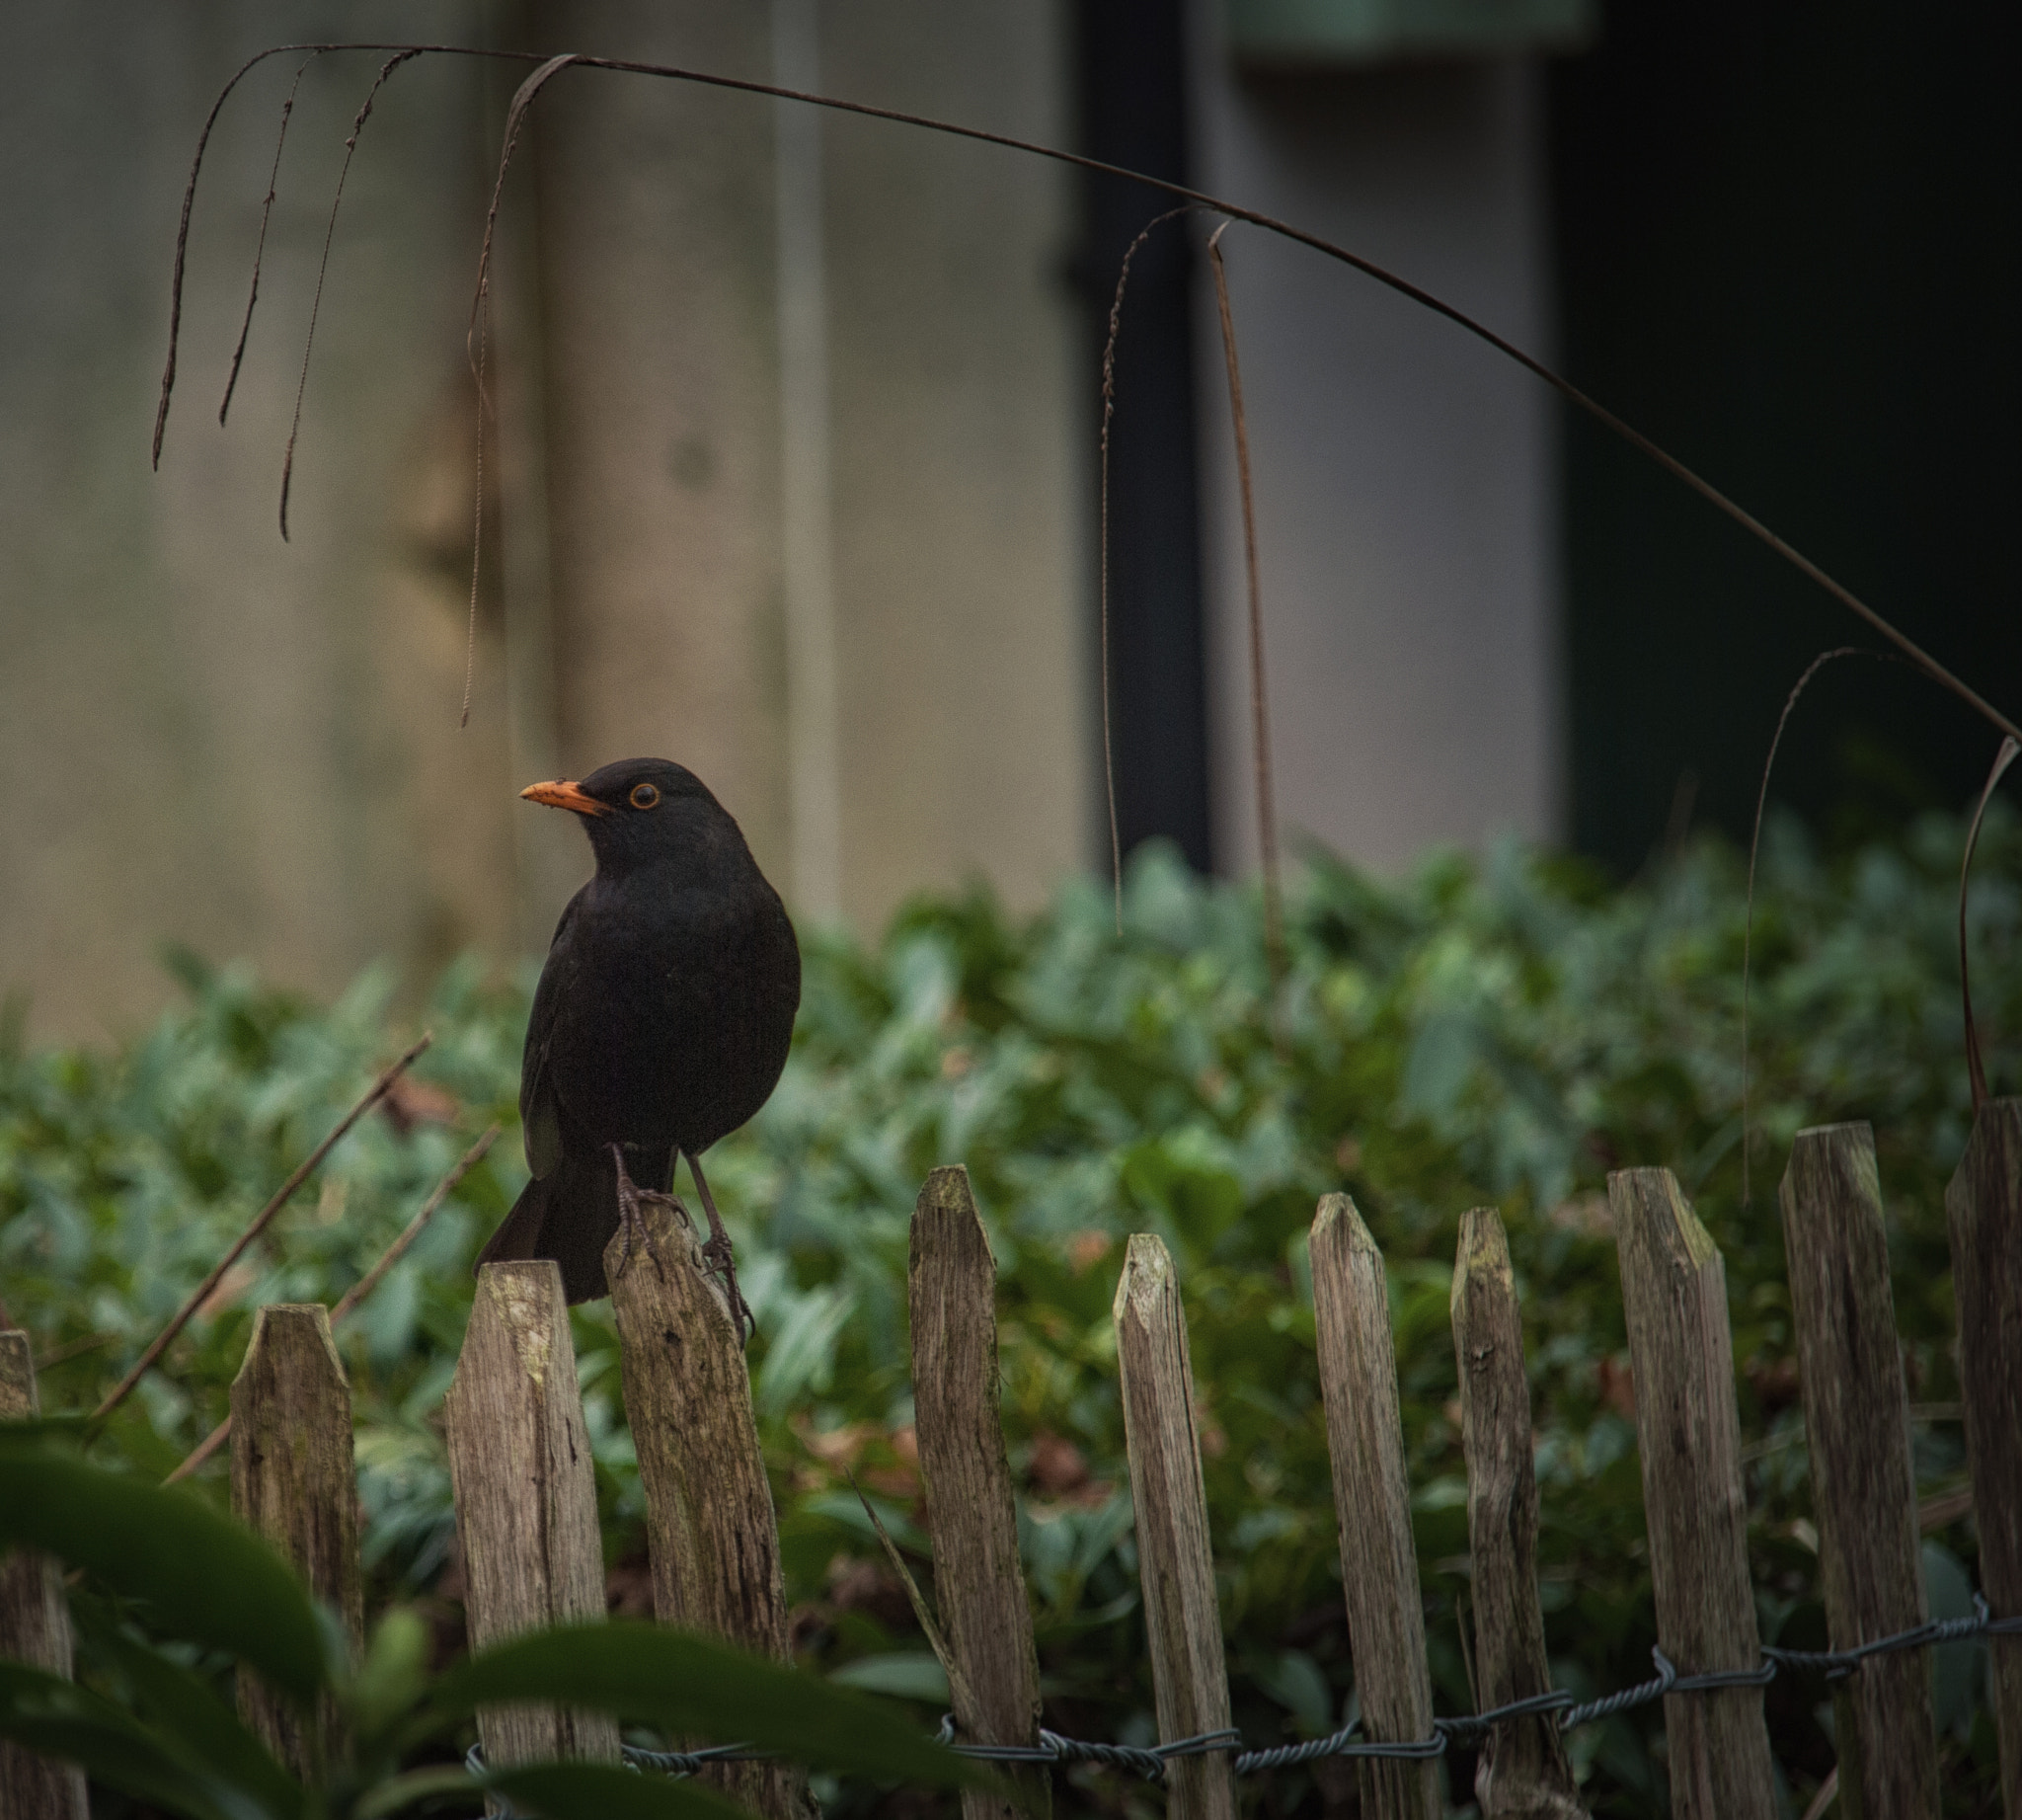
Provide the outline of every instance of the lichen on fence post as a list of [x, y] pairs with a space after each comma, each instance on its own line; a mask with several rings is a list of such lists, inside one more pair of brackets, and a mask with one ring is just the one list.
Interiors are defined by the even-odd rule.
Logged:
[[[741, 1333], [722, 1293], [704, 1272], [695, 1235], [669, 1204], [644, 1206], [645, 1238], [614, 1236], [604, 1256], [619, 1336], [626, 1408], [646, 1497], [656, 1617], [783, 1662], [791, 1655], [775, 1511], [756, 1431]], [[798, 1820], [814, 1812], [804, 1769], [778, 1760], [709, 1765], [697, 1779], [769, 1820]]]
[[[1213, 1576], [1187, 1330], [1171, 1256], [1156, 1235], [1131, 1235], [1114, 1308], [1146, 1632], [1161, 1741], [1170, 1742], [1227, 1729], [1232, 1721], [1222, 1635]], [[1232, 1820], [1236, 1810], [1231, 1751], [1172, 1758], [1166, 1766], [1169, 1820]]]
[[[911, 1225], [908, 1283], [916, 1437], [934, 1553], [935, 1603], [962, 1679], [954, 1697], [955, 1716], [964, 1742], [1038, 1746], [1041, 1718], [1039, 1674], [1031, 1613], [1019, 1559], [1016, 1513], [1000, 1416], [994, 1260], [963, 1166], [934, 1169], [919, 1195]], [[981, 1789], [963, 1791], [965, 1820], [1014, 1820], [1021, 1810], [1001, 1795]], [[1016, 1772], [1033, 1820], [1046, 1820], [1050, 1811], [1050, 1784], [1044, 1767]]]
[[[1926, 1622], [1906, 1390], [1896, 1324], [1873, 1133], [1861, 1122], [1807, 1129], [1796, 1138], [1779, 1195], [1808, 1436], [1813, 1509], [1819, 1534], [1822, 1583], [1831, 1648], [1844, 1650]], [[1833, 1687], [1839, 1798], [1848, 1815], [1938, 1820], [1940, 1796], [1928, 1651], [1878, 1654]]]
[[[350, 1389], [324, 1306], [270, 1305], [258, 1310], [244, 1363], [231, 1387], [231, 1482], [234, 1513], [293, 1563], [315, 1596], [338, 1613], [354, 1651], [362, 1638], [362, 1606], [357, 1534], [357, 1499]], [[236, 1680], [240, 1714], [295, 1775], [308, 1778], [317, 1762], [313, 1743], [292, 1703], [242, 1667]], [[326, 1695], [320, 1715], [327, 1735], [337, 1723], [336, 1705]]]
[[[22, 1662], [67, 1679], [72, 1675], [72, 1638], [60, 1572], [56, 1561], [39, 1551], [15, 1548], [0, 1555], [0, 1658]], [[0, 1816], [21, 1816], [23, 1820], [88, 1820], [85, 1775], [78, 1766], [0, 1740]], [[31, 1421], [39, 1415], [39, 1401], [29, 1334], [11, 1329], [0, 1332], [0, 1421]]]
[[[1354, 1204], [1346, 1194], [1330, 1194], [1320, 1200], [1310, 1236], [1320, 1377], [1327, 1426], [1350, 1637], [1364, 1729], [1374, 1742], [1421, 1742], [1434, 1736], [1431, 1688], [1403, 1444], [1393, 1339], [1383, 1259]], [[1439, 1820], [1439, 1767], [1431, 1760], [1359, 1759], [1359, 1780], [1366, 1820]]]
[[[466, 1625], [473, 1650], [550, 1624], [599, 1619], [605, 1614], [604, 1579], [591, 1458], [582, 1407], [569, 1319], [557, 1264], [545, 1259], [488, 1264], [481, 1268], [461, 1357], [445, 1402], [448, 1449], [464, 1571]], [[488, 1763], [495, 1766], [571, 1757], [618, 1761], [618, 1729], [609, 1717], [564, 1708], [515, 1704], [481, 1709], [478, 1729]]]
[[[2022, 1618], [2022, 1099], [1998, 1098], [1983, 1104], [1946, 1197], [1959, 1327], [1959, 1369], [1983, 1590], [1996, 1619]], [[2022, 1633], [2009, 1632], [1988, 1639], [2003, 1809], [2010, 1817], [2022, 1815]]]
[[[1660, 1646], [1684, 1678], [1703, 1673], [1757, 1670], [1762, 1663], [1747, 1550], [1747, 1515], [1723, 1259], [1667, 1168], [1640, 1168], [1610, 1173], [1608, 1184], [1619, 1256]], [[1673, 1820], [1773, 1820], [1778, 1808], [1760, 1688], [1736, 1686], [1669, 1695], [1664, 1702]]]
[[[1504, 1227], [1495, 1208], [1481, 1207], [1463, 1216], [1450, 1294], [1450, 1313], [1458, 1370], [1467, 1477], [1478, 1711], [1548, 1694], [1552, 1688], [1536, 1577], [1538, 1510], [1530, 1401], [1524, 1363], [1520, 1314]], [[1547, 1712], [1505, 1721], [1484, 1741], [1474, 1783], [1484, 1820], [1584, 1820], [1586, 1813], [1562, 1744], [1556, 1714]]]

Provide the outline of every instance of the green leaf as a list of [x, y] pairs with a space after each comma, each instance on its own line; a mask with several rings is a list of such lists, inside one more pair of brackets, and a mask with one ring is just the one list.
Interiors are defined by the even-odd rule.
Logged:
[[1310, 1654], [1299, 1650], [1286, 1650], [1252, 1671], [1265, 1692], [1294, 1714], [1305, 1737], [1320, 1737], [1335, 1729], [1335, 1698], [1326, 1677]]
[[201, 1678], [121, 1631], [116, 1623], [89, 1615], [87, 1602], [79, 1602], [78, 1613], [94, 1652], [124, 1677], [135, 1699], [154, 1726], [176, 1742], [178, 1757], [247, 1792], [268, 1814], [296, 1817], [303, 1811], [307, 1794], [263, 1743]]
[[979, 1766], [930, 1741], [901, 1713], [878, 1701], [727, 1645], [656, 1624], [614, 1621], [555, 1628], [498, 1645], [445, 1672], [432, 1689], [430, 1729], [453, 1723], [479, 1704], [518, 1701], [555, 1701], [657, 1724], [668, 1731], [723, 1743], [746, 1741], [816, 1767], [936, 1786], [982, 1785], [995, 1780]]
[[638, 1773], [612, 1766], [559, 1763], [516, 1767], [487, 1775], [486, 1784], [508, 1798], [516, 1808], [554, 1820], [749, 1820], [746, 1810], [688, 1780]]
[[323, 1636], [311, 1601], [293, 1571], [258, 1538], [185, 1491], [154, 1486], [52, 1451], [0, 1447], [0, 1542], [35, 1546], [85, 1570], [127, 1598], [148, 1603], [148, 1622], [165, 1632], [226, 1650], [259, 1670], [272, 1686], [306, 1704], [324, 1685], [327, 1671]]
[[350, 1820], [380, 1820], [422, 1800], [444, 1794], [468, 1794], [475, 1797], [484, 1785], [463, 1769], [436, 1765], [388, 1778], [369, 1786], [352, 1801], [349, 1810]]
[[398, 1719], [420, 1703], [427, 1681], [430, 1641], [426, 1624], [411, 1608], [397, 1607], [385, 1613], [374, 1629], [345, 1696], [354, 1733], [361, 1746], [374, 1741]]
[[272, 1816], [250, 1795], [191, 1767], [137, 1721], [115, 1704], [69, 1681], [20, 1663], [0, 1660], [0, 1736], [81, 1766], [92, 1780], [191, 1820], [272, 1820]]
[[868, 1692], [945, 1705], [949, 1699], [948, 1677], [940, 1661], [929, 1651], [899, 1651], [862, 1657], [835, 1670], [830, 1677], [831, 1684], [845, 1686]]

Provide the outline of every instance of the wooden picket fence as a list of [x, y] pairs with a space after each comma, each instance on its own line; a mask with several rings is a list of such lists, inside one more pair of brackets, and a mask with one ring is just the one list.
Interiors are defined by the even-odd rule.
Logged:
[[[1777, 1810], [1759, 1682], [1776, 1668], [1760, 1647], [1746, 1549], [1747, 1511], [1723, 1260], [1669, 1170], [1653, 1167], [1608, 1178], [1631, 1357], [1659, 1638], [1681, 1683], [1663, 1697], [1673, 1814], [1681, 1820], [1770, 1820]], [[1865, 1124], [1801, 1132], [1780, 1190], [1831, 1648], [1849, 1650], [1925, 1624], [1908, 1422], [1872, 1137]], [[686, 1228], [663, 1207], [647, 1214], [654, 1245], [613, 1275], [624, 1391], [646, 1496], [657, 1617], [785, 1659], [789, 1638], [777, 1532], [739, 1332]], [[913, 1214], [909, 1277], [916, 1429], [955, 1722], [963, 1742], [1042, 1748], [1040, 1682], [999, 1409], [993, 1260], [962, 1167], [931, 1174]], [[591, 1467], [560, 1277], [547, 1261], [486, 1267], [445, 1413], [473, 1647], [552, 1622], [600, 1618], [606, 1601]], [[1429, 1751], [1355, 1760], [1367, 1820], [1438, 1820], [1435, 1726], [1383, 1260], [1351, 1199], [1322, 1199], [1310, 1234], [1317, 1343], [1363, 1741]], [[1484, 1710], [1533, 1701], [1482, 1739], [1476, 1792], [1485, 1819], [1584, 1815], [1552, 1699], [1535, 1574], [1538, 1506], [1519, 1313], [1500, 1216], [1484, 1207], [1464, 1216], [1450, 1296], [1468, 1481], [1478, 1693]], [[1186, 1323], [1172, 1258], [1154, 1235], [1130, 1238], [1114, 1307], [1146, 1631], [1161, 1739], [1195, 1743], [1162, 1763], [1174, 1820], [1233, 1820], [1236, 1751], [1214, 1583]], [[1999, 1618], [2022, 1613], [2022, 1099], [1985, 1104], [1947, 1197], [1960, 1324], [1959, 1363], [1984, 1595]], [[234, 1506], [293, 1559], [357, 1635], [360, 1618], [349, 1393], [323, 1306], [264, 1307], [231, 1398]], [[1842, 1812], [1937, 1820], [1940, 1803], [1927, 1647], [1872, 1654], [1834, 1687]], [[613, 1723], [576, 1711], [520, 1706], [480, 1715], [488, 1760], [619, 1756]], [[67, 1669], [68, 1645], [47, 1565], [14, 1560], [21, 1598], [0, 1597], [0, 1651]], [[2022, 1820], [2022, 1633], [1989, 1634], [2004, 1812]], [[784, 1761], [711, 1763], [707, 1780], [767, 1820], [809, 1820], [806, 1776]], [[13, 1749], [0, 1749], [0, 1813], [84, 1819], [82, 1782]], [[287, 1762], [303, 1764], [306, 1745], [286, 1708], [242, 1677], [241, 1708]], [[25, 1347], [0, 1354], [0, 1417], [33, 1409]], [[1009, 1768], [1032, 1813], [1050, 1812], [1047, 1768], [1032, 1761]], [[1001, 1795], [964, 1794], [964, 1820], [1013, 1820]]]

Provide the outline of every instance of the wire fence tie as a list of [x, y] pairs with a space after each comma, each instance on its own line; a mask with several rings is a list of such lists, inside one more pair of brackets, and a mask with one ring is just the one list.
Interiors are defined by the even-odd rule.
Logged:
[[[1221, 1751], [1236, 1752], [1231, 1769], [1239, 1776], [1296, 1767], [1327, 1757], [1410, 1760], [1438, 1759], [1454, 1742], [1466, 1742], [1513, 1720], [1557, 1712], [1562, 1732], [1678, 1694], [1767, 1685], [1783, 1670], [1822, 1672], [1830, 1683], [1845, 1679], [1873, 1655], [1989, 1636], [2022, 1633], [2022, 1616], [1995, 1620], [1983, 1594], [1976, 1592], [1971, 1616], [1932, 1622], [1841, 1650], [1808, 1651], [1762, 1645], [1760, 1666], [1682, 1675], [1660, 1647], [1652, 1647], [1653, 1678], [1582, 1704], [1566, 1690], [1554, 1689], [1475, 1714], [1434, 1718], [1434, 1736], [1420, 1741], [1375, 1741], [1360, 1737], [1361, 1719], [1320, 1739], [1243, 1751], [1241, 1734], [1232, 1726], [1147, 1747], [1074, 1739], [1041, 1727], [1038, 1746], [959, 1742], [954, 1714], [944, 1712], [935, 1741], [968, 1758], [1007, 1764], [1089, 1763], [1135, 1774], [1149, 1782], [1164, 1784], [1168, 1761]], [[622, 1745], [626, 1767], [685, 1778], [714, 1763], [764, 1760], [778, 1755], [743, 1743], [674, 1753]], [[481, 1747], [473, 1744], [464, 1761], [471, 1776], [482, 1777], [486, 1767]]]
[[1850, 1677], [1869, 1656], [1907, 1649], [1968, 1640], [1989, 1635], [2022, 1632], [2022, 1618], [1994, 1620], [1983, 1594], [1975, 1592], [1973, 1614], [1949, 1620], [1939, 1620], [1839, 1650], [1806, 1651], [1764, 1646], [1762, 1653], [1780, 1666], [1822, 1672], [1830, 1684]]

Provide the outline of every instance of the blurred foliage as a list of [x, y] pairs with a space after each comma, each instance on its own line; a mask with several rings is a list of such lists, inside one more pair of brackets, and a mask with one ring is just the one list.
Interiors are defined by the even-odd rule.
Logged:
[[[1541, 1586], [1555, 1675], [1584, 1697], [1644, 1678], [1655, 1639], [1623, 1324], [1603, 1185], [1610, 1166], [1671, 1164], [1726, 1255], [1751, 1510], [1750, 1544], [1764, 1639], [1820, 1647], [1825, 1640], [1775, 1186], [1800, 1126], [1867, 1118], [1877, 1138], [1924, 1496], [1964, 1482], [1942, 1191], [1971, 1124], [1957, 978], [1958, 822], [1930, 819], [1901, 842], [1828, 856], [1792, 822], [1769, 826], [1756, 890], [1748, 1195], [1740, 1105], [1744, 860], [1714, 840], [1693, 843], [1617, 888], [1574, 862], [1507, 843], [1477, 860], [1444, 853], [1386, 883], [1315, 853], [1287, 883], [1289, 973], [1273, 1011], [1255, 889], [1201, 883], [1156, 848], [1135, 857], [1118, 934], [1107, 889], [1078, 882], [1027, 922], [978, 890], [909, 905], [874, 945], [814, 934], [793, 1060], [769, 1106], [709, 1159], [760, 1328], [751, 1363], [803, 1659], [935, 1711], [940, 1677], [842, 1473], [853, 1466], [900, 1543], [923, 1553], [904, 1327], [907, 1216], [934, 1164], [967, 1162], [998, 1258], [1004, 1406], [1050, 1711], [1056, 1730], [1142, 1743], [1152, 1737], [1109, 1309], [1127, 1233], [1158, 1231], [1183, 1273], [1237, 1721], [1254, 1743], [1321, 1734], [1354, 1709], [1304, 1245], [1317, 1195], [1346, 1185], [1387, 1254], [1432, 1662], [1440, 1710], [1472, 1709], [1460, 1629], [1467, 1597], [1464, 1485], [1446, 1294], [1460, 1212], [1485, 1200], [1503, 1209], [1525, 1314], [1542, 1502]], [[0, 1046], [0, 1295], [36, 1340], [47, 1411], [89, 1408], [397, 1045], [391, 977], [372, 972], [329, 1008], [181, 956], [189, 1002], [118, 1054]], [[357, 1279], [485, 1122], [512, 1118], [530, 970], [504, 984], [467, 961], [441, 979], [421, 1019], [436, 1036], [397, 1113], [357, 1129], [113, 1424], [100, 1455], [164, 1473], [218, 1420], [258, 1303], [334, 1299]], [[469, 1260], [523, 1179], [511, 1142], [501, 1144], [339, 1337], [353, 1380], [366, 1557], [375, 1595], [434, 1613], [439, 1654], [462, 1647], [441, 1407], [469, 1306]], [[1997, 813], [1983, 837], [1971, 911], [1978, 1000], [1995, 1091], [2016, 1091], [2022, 1055], [2022, 828]], [[647, 1610], [642, 1512], [607, 1304], [575, 1313], [616, 1610]], [[1597, 1814], [1664, 1813], [1660, 1707], [1571, 1733], [1569, 1745]], [[1937, 1664], [1948, 1793], [1959, 1814], [1992, 1811], [1992, 1745], [1979, 1645], [1954, 1645]], [[1768, 1693], [1772, 1737], [1798, 1812], [1833, 1762], [1826, 1689], [1782, 1679]], [[1925, 1561], [1936, 1616], [1971, 1598], [1973, 1532], [1958, 1519], [1930, 1531]], [[1349, 1812], [1335, 1765], [1259, 1780], [1253, 1799], [1270, 1814]], [[1070, 1806], [1150, 1814], [1156, 1795], [1079, 1771]], [[1452, 1756], [1451, 1801], [1471, 1801], [1472, 1761]]]
[[[406, 1607], [389, 1608], [355, 1650], [332, 1612], [321, 1611], [291, 1565], [238, 1522], [190, 1495], [75, 1459], [76, 1425], [60, 1421], [0, 1427], [0, 1543], [39, 1548], [76, 1573], [71, 1612], [106, 1690], [0, 1659], [0, 1738], [52, 1752], [83, 1768], [94, 1782], [184, 1820], [372, 1820], [451, 1798], [467, 1809], [490, 1791], [542, 1820], [736, 1820], [742, 1811], [691, 1779], [630, 1775], [618, 1764], [460, 1765], [442, 1735], [471, 1732], [476, 1711], [509, 1701], [555, 1702], [657, 1726], [659, 1735], [724, 1744], [744, 1741], [804, 1763], [945, 1789], [980, 1783], [991, 1774], [925, 1739], [903, 1711], [799, 1670], [660, 1624], [631, 1620], [561, 1624], [504, 1640], [430, 1675], [427, 1626]], [[207, 1651], [259, 1676], [293, 1727], [289, 1766], [214, 1686]]]

